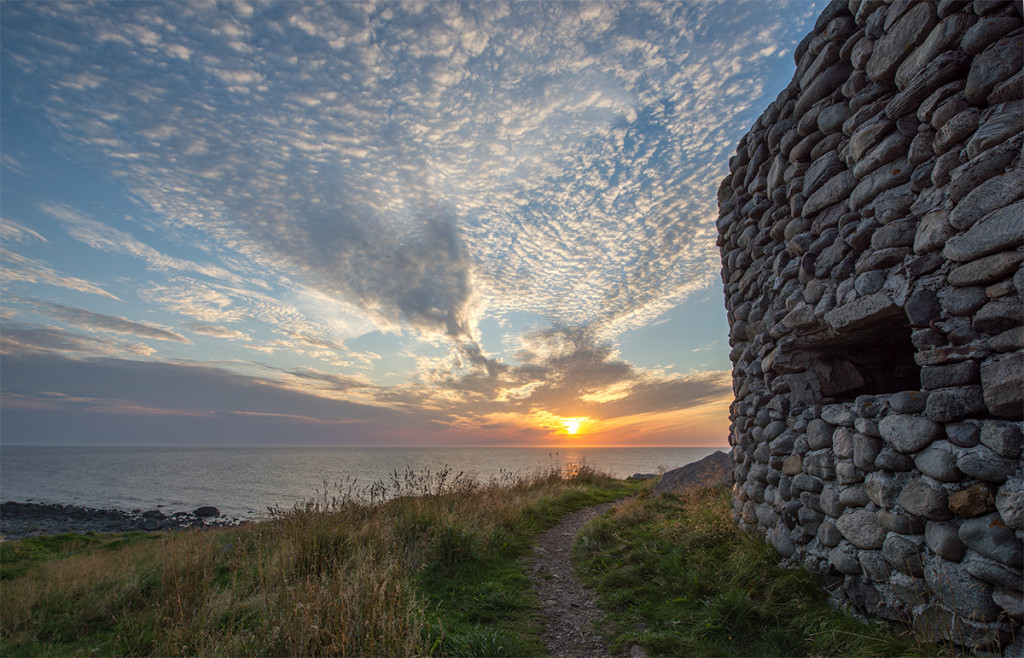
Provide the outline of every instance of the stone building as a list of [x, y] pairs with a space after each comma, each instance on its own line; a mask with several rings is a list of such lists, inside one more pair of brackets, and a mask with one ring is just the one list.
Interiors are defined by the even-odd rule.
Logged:
[[1023, 607], [1024, 476], [1021, 457], [1024, 410], [1024, 199], [1024, 65], [1022, 4], [1008, 0], [834, 0], [795, 52], [795, 77], [741, 140], [719, 192], [719, 238], [729, 324], [735, 400], [730, 410], [735, 516], [744, 527], [761, 535], [784, 556], [822, 574], [829, 593], [867, 615], [913, 623], [920, 632], [974, 649], [1021, 642]]

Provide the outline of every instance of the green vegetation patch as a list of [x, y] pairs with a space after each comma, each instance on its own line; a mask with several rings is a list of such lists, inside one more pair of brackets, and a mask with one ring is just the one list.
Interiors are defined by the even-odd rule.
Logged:
[[918, 644], [907, 634], [891, 628], [865, 624], [845, 613], [831, 608], [819, 581], [803, 569], [780, 567], [778, 554], [767, 544], [743, 533], [731, 520], [729, 488], [721, 487], [693, 492], [682, 497], [642, 495], [584, 527], [573, 552], [586, 584], [596, 590], [609, 622], [604, 630], [614, 652], [628, 651], [631, 645], [641, 645], [650, 655], [757, 656], [858, 655], [935, 655], [942, 647]]
[[24, 575], [32, 567], [49, 560], [80, 554], [84, 555], [100, 550], [113, 551], [132, 544], [156, 539], [156, 535], [140, 532], [97, 534], [93, 533], [79, 534], [69, 533], [57, 535], [31, 537], [16, 541], [8, 541], [0, 542], [0, 580], [9, 580]]
[[584, 469], [568, 475], [554, 469], [528, 476], [509, 474], [485, 484], [450, 472], [407, 472], [358, 492], [339, 484], [337, 495], [324, 494], [292, 509], [275, 512], [270, 520], [236, 528], [144, 535], [69, 535], [3, 542], [0, 560], [5, 579], [0, 592], [0, 652], [4, 655], [337, 655], [518, 656], [544, 654], [538, 604], [525, 570], [535, 537], [568, 512], [629, 494], [636, 487]]

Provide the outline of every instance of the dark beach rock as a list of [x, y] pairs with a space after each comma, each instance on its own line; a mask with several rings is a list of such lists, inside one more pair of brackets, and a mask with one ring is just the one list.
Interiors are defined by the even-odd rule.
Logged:
[[213, 506], [201, 506], [193, 511], [193, 515], [199, 518], [214, 517], [221, 515], [219, 509]]
[[665, 473], [653, 490], [653, 494], [657, 495], [666, 494], [677, 494], [692, 489], [732, 483], [733, 479], [732, 459], [724, 451], [718, 451], [698, 461]]
[[[94, 508], [72, 505], [9, 502], [0, 505], [0, 534], [6, 539], [18, 539], [27, 537], [68, 533], [93, 533], [174, 530], [183, 530], [192, 528], [225, 526], [239, 523], [238, 519], [218, 518], [203, 518], [194, 513], [177, 512], [169, 516], [158, 510], [144, 511]], [[214, 511], [209, 517], [220, 516], [220, 511], [213, 507], [201, 507], [198, 511]]]

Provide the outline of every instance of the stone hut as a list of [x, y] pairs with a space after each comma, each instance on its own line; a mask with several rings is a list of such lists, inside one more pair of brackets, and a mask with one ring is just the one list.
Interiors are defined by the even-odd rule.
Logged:
[[834, 0], [795, 52], [796, 74], [739, 144], [719, 193], [719, 242], [729, 326], [735, 400], [731, 408], [734, 516], [743, 527], [762, 536], [785, 557], [820, 573], [832, 596], [868, 616], [910, 622], [924, 635], [976, 649], [1021, 643], [1023, 607], [1024, 476], [1021, 457], [1024, 410], [1024, 199], [1024, 67], [1022, 3], [1008, 0]]

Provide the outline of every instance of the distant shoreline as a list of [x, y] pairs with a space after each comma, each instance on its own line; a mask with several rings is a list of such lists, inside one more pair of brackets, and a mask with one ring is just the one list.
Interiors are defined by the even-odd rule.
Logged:
[[198, 508], [192, 512], [177, 512], [168, 516], [160, 510], [125, 510], [110, 508], [98, 508], [79, 505], [8, 501], [0, 504], [0, 540], [15, 540], [29, 537], [70, 533], [83, 534], [87, 533], [148, 532], [181, 530], [238, 525], [248, 521], [222, 515], [214, 507]]

